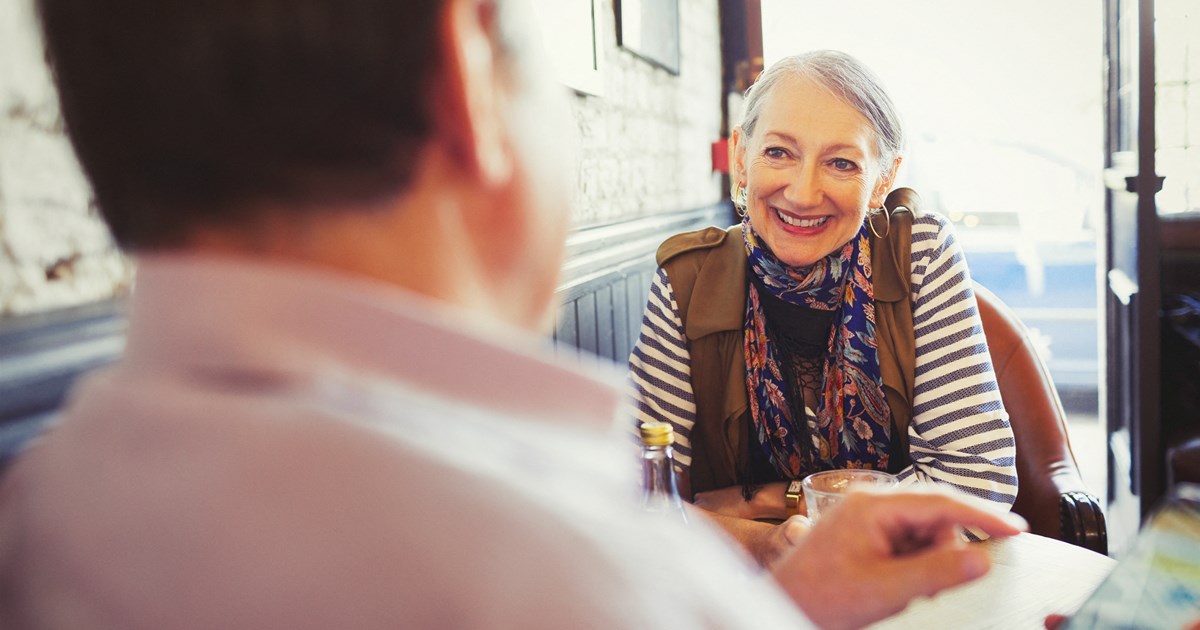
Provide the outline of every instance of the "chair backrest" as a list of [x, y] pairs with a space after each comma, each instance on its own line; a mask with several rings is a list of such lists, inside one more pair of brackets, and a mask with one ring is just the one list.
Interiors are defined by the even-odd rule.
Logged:
[[1016, 444], [1016, 463], [1020, 489], [1012, 510], [1027, 519], [1032, 533], [1064, 540], [1106, 553], [1107, 545], [1104, 518], [1098, 502], [1084, 484], [1070, 445], [1065, 412], [1047, 369], [1037, 352], [1028, 332], [1013, 312], [993, 293], [976, 283], [975, 290], [980, 314], [1003, 402], [1008, 413]]

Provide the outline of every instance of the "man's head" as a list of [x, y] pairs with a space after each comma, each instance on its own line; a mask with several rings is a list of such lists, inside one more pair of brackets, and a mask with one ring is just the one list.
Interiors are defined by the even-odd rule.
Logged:
[[[345, 228], [345, 221], [385, 220], [400, 199], [419, 198], [425, 207], [407, 210], [408, 227], [419, 218], [428, 229], [454, 228], [491, 267], [558, 270], [556, 242], [565, 223], [565, 186], [560, 155], [543, 156], [544, 120], [544, 83], [527, 43], [538, 39], [520, 31], [527, 23], [509, 0], [37, 0], [49, 57], [58, 83], [66, 127], [110, 229], [125, 248], [144, 251], [194, 247], [204, 234], [221, 234], [246, 243], [292, 242], [283, 232], [307, 225], [304, 241]], [[375, 261], [350, 264], [368, 275], [396, 277]], [[492, 239], [512, 241], [512, 246], [490, 243], [472, 231], [486, 228]], [[396, 234], [395, 249], [404, 254], [406, 235]], [[475, 216], [449, 216], [471, 204]], [[541, 251], [535, 259], [516, 249]]]
[[152, 248], [175, 244], [193, 222], [239, 222], [243, 206], [258, 201], [321, 203], [392, 195], [408, 183], [421, 145], [433, 127], [426, 95], [444, 62], [438, 42], [441, 0], [330, 2], [318, 0], [200, 0], [192, 2], [145, 0], [46, 0], [39, 2], [50, 57], [59, 81], [63, 111], [78, 155], [93, 184], [98, 202], [117, 239], [127, 247]]

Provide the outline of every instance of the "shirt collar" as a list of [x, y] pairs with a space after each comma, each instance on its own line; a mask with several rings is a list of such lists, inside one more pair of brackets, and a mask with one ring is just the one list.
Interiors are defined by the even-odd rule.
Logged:
[[326, 372], [399, 380], [437, 395], [553, 422], [612, 424], [615, 419], [621, 379], [615, 367], [567, 363], [553, 357], [548, 339], [385, 283], [309, 266], [186, 254], [139, 256], [124, 365], [135, 368], [224, 370], [234, 373], [249, 370], [313, 376]]

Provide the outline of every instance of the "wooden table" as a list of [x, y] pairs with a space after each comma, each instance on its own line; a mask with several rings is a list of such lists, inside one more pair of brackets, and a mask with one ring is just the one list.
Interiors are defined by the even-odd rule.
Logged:
[[1030, 630], [1043, 628], [1044, 617], [1054, 613], [1063, 614], [1075, 611], [1116, 565], [1113, 559], [1071, 544], [1031, 534], [1022, 534], [1012, 538], [978, 543], [986, 546], [993, 561], [991, 572], [978, 580], [940, 593], [932, 598], [913, 602], [905, 611], [871, 626], [870, 630], [925, 629], [932, 628]]

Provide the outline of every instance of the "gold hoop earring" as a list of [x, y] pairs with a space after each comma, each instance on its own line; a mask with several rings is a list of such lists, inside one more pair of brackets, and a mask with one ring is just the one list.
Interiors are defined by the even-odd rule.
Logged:
[[[875, 236], [880, 239], [886, 238], [890, 233], [890, 214], [885, 206], [881, 206], [881, 207], [868, 214], [867, 218], [870, 229]], [[885, 217], [886, 225], [886, 230], [882, 235], [875, 229], [873, 217], [881, 213]]]
[[731, 198], [735, 208], [735, 212], [739, 218], [744, 218], [746, 214], [746, 208], [748, 201], [748, 194], [744, 185], [736, 183], [731, 191]]

